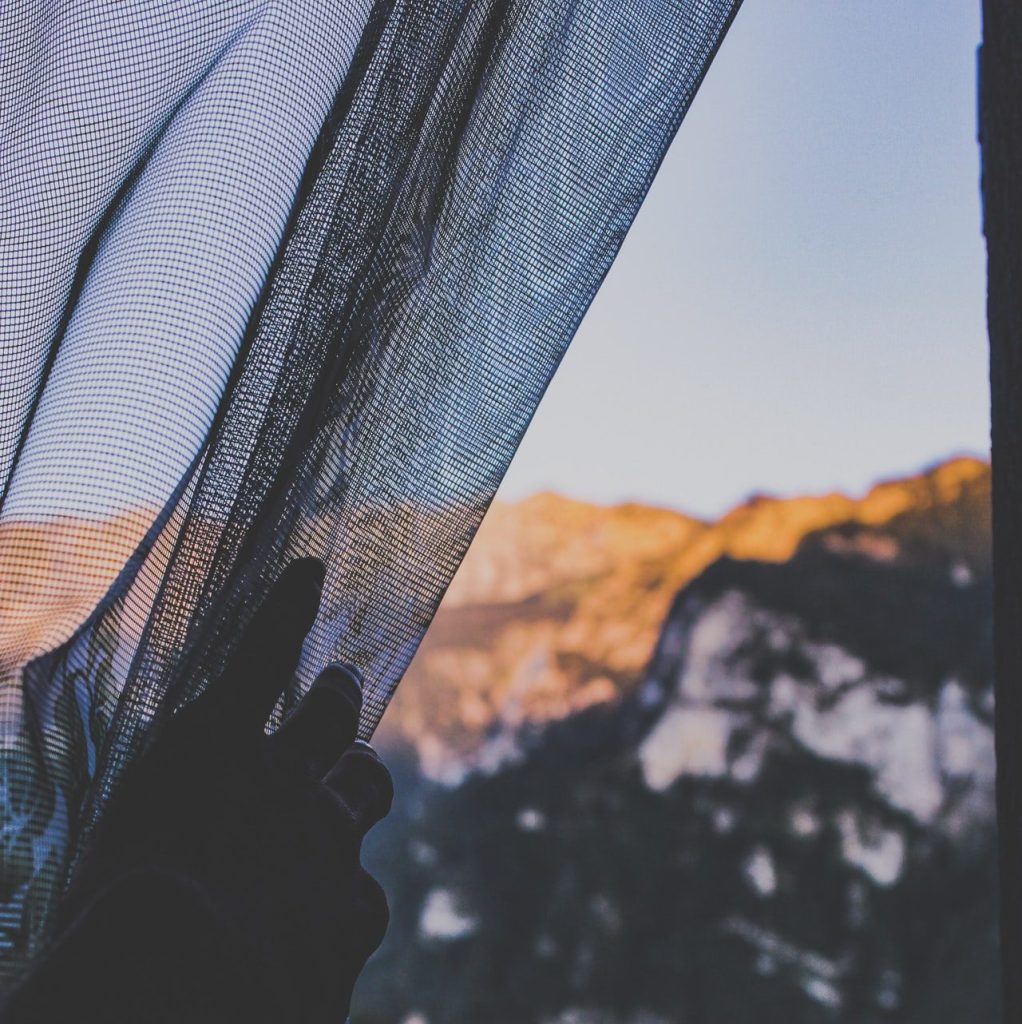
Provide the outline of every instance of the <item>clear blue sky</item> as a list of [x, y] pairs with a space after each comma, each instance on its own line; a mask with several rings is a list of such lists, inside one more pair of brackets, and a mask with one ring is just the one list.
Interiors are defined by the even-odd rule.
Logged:
[[980, 228], [974, 75], [981, 14], [976, 0], [747, 0], [686, 119], [618, 259], [538, 412], [501, 492], [509, 498], [548, 488], [595, 501], [638, 499], [713, 516], [754, 490], [789, 493], [839, 488], [859, 491], [881, 476], [913, 470], [951, 453], [988, 451], [988, 403], [984, 300], [985, 257]]

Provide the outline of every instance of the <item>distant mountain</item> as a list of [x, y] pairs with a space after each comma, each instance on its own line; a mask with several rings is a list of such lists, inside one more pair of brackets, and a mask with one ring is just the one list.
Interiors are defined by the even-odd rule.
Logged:
[[152, 510], [140, 509], [113, 516], [88, 518], [63, 516], [34, 520], [0, 522], [0, 664], [0, 684], [12, 679], [14, 670], [29, 659], [63, 642], [93, 609], [138, 544], [156, 513]]
[[[388, 889], [394, 920], [387, 940], [358, 988], [354, 1024], [994, 1024], [998, 1019], [991, 659], [990, 471], [985, 463], [964, 457], [874, 488], [865, 497], [752, 498], [715, 522], [633, 504], [604, 509], [549, 494], [493, 507], [377, 734], [399, 783], [396, 810], [371, 836], [367, 858]], [[8, 568], [0, 601], [8, 675], [20, 660], [61, 640], [96, 602], [150, 520], [141, 512], [110, 521], [67, 520], [0, 525], [0, 558]]]
[[998, 1021], [988, 469], [973, 460], [957, 460], [911, 479], [879, 485], [866, 498], [756, 499], [712, 525], [640, 507], [597, 509], [549, 497], [497, 509], [403, 691], [384, 739], [398, 778], [398, 808], [370, 843], [369, 861], [388, 887], [394, 917], [389, 938], [360, 985], [354, 1024], [986, 1024]]
[[[636, 687], [676, 593], [721, 556], [784, 563], [812, 533], [831, 528], [829, 544], [837, 550], [854, 542], [875, 559], [894, 558], [905, 548], [933, 543], [951, 551], [963, 571], [980, 571], [990, 558], [989, 466], [976, 459], [957, 457], [919, 475], [878, 484], [859, 500], [839, 494], [794, 498], [752, 497], [716, 522], [706, 522], [672, 511], [633, 504], [602, 508], [546, 493], [515, 504], [496, 504], [488, 514], [377, 734], [385, 745], [403, 739], [417, 746], [424, 771], [438, 779], [457, 780], [471, 764], [496, 765], [515, 754], [524, 727], [560, 718], [583, 707], [612, 701]], [[838, 528], [861, 527], [847, 539]]]

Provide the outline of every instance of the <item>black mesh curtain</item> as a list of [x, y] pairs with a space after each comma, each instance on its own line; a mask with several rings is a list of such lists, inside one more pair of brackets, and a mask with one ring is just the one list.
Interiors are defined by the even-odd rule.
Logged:
[[2, 123], [5, 156], [0, 439], [0, 722], [3, 732], [0, 770], [0, 955], [10, 971], [38, 946], [79, 844], [150, 727], [215, 676], [242, 623], [288, 560], [313, 553], [329, 565], [322, 608], [285, 705], [297, 699], [323, 662], [338, 656], [358, 664], [369, 683], [362, 732], [371, 734], [464, 553], [551, 375], [615, 254], [735, 9], [738, 0], [351, 0], [333, 5], [237, 2], [107, 4], [12, 4], [0, 17], [5, 48]]

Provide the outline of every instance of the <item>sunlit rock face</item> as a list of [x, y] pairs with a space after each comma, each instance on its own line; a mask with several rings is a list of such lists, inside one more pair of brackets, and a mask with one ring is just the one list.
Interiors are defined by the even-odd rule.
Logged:
[[[578, 578], [560, 605], [542, 590], [494, 611], [479, 579], [462, 596], [463, 633], [448, 619], [423, 664], [387, 741], [403, 799], [372, 841], [368, 860], [391, 890], [392, 934], [359, 986], [364, 1021], [402, 1020], [412, 1014], [456, 1024], [590, 1021], [605, 1024], [999, 1024], [994, 843], [988, 478], [956, 463], [927, 477], [878, 488], [866, 503], [843, 505], [847, 521], [820, 522], [811, 500], [796, 509], [800, 541], [755, 558], [748, 551], [784, 525], [783, 503], [764, 499], [740, 510], [733, 558], [720, 550], [666, 598], [642, 666], [630, 675], [603, 658]], [[612, 614], [640, 617], [675, 556], [665, 546], [628, 585], [636, 587]], [[593, 585], [627, 589], [625, 555]], [[591, 636], [593, 658], [567, 657], [568, 643]], [[571, 703], [599, 678], [612, 682], [596, 699]], [[469, 681], [455, 684], [460, 651]], [[423, 732], [402, 732], [416, 714]]]
[[[879, 484], [858, 500], [839, 494], [791, 498], [753, 497], [713, 523], [674, 511], [631, 504], [603, 508], [547, 493], [513, 504], [497, 503], [487, 516], [380, 728], [381, 743], [409, 742], [419, 747], [422, 767], [435, 780], [456, 784], [474, 767], [488, 772], [518, 757], [531, 731], [589, 707], [610, 704], [639, 688], [655, 648], [672, 642], [660, 633], [676, 595], [722, 556], [784, 564], [809, 536], [818, 535], [829, 554], [882, 566], [897, 566], [904, 553], [933, 535], [956, 552], [946, 570], [967, 591], [989, 548], [989, 468], [978, 460], [960, 457], [920, 475]], [[842, 650], [815, 652], [821, 671], [841, 674]], [[699, 677], [698, 655], [688, 655], [693, 679]], [[718, 610], [721, 630], [729, 627], [727, 606]]]

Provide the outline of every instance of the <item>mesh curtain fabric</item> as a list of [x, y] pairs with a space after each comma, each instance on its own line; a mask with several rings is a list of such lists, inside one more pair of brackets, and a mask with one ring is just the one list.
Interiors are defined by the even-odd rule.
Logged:
[[288, 560], [313, 553], [329, 566], [322, 607], [279, 719], [325, 661], [339, 656], [360, 666], [369, 682], [362, 731], [371, 734], [464, 553], [551, 375], [612, 261], [739, 0], [338, 0], [337, 4], [228, 1], [8, 5], [3, 13], [2, 135], [5, 155], [0, 274], [0, 487], [0, 959], [10, 974], [39, 946], [79, 846], [150, 728], [214, 677], [246, 617]]

